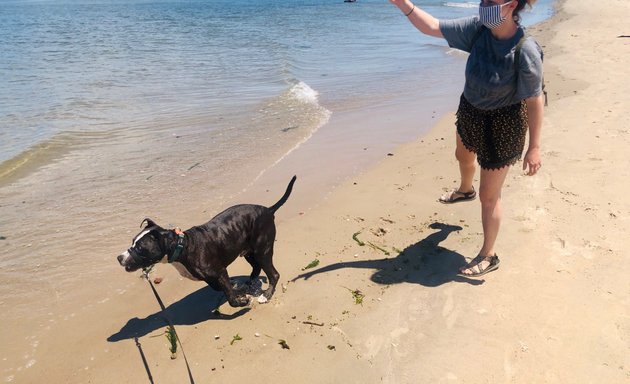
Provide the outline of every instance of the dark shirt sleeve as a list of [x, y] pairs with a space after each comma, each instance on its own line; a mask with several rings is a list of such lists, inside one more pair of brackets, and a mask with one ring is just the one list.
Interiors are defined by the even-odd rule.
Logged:
[[519, 61], [519, 69], [517, 89], [518, 98], [522, 100], [540, 95], [542, 91], [543, 75], [542, 50], [535, 40], [528, 38], [523, 44], [520, 52]]
[[469, 17], [446, 20], [439, 20], [439, 28], [447, 42], [449, 47], [468, 52], [470, 52], [472, 48], [473, 39], [481, 25], [478, 20], [478, 16]]

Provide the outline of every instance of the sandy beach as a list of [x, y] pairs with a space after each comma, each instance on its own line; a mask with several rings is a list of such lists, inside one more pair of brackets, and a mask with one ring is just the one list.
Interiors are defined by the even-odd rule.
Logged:
[[[383, 155], [381, 161], [319, 196], [316, 182], [305, 175], [318, 148], [309, 144], [289, 155], [239, 197], [245, 201], [276, 201], [294, 172], [299, 177], [292, 197], [278, 213], [275, 263], [282, 279], [270, 303], [253, 302], [244, 309], [231, 308], [218, 293], [200, 283], [182, 279], [171, 266], [160, 265], [152, 275], [163, 279], [156, 287], [177, 330], [196, 383], [278, 380], [289, 383], [630, 383], [630, 269], [624, 249], [629, 245], [630, 203], [626, 196], [630, 171], [626, 151], [630, 141], [630, 81], [626, 73], [630, 46], [630, 29], [623, 15], [630, 15], [628, 0], [612, 0], [603, 4], [585, 0], [561, 0], [555, 17], [530, 29], [545, 51], [545, 78], [549, 99], [543, 126], [543, 167], [534, 178], [522, 175], [520, 162], [510, 171], [504, 191], [504, 219], [497, 246], [502, 267], [480, 280], [457, 277], [456, 269], [476, 254], [481, 243], [480, 202], [448, 206], [437, 203], [437, 196], [457, 183], [458, 172], [454, 154], [454, 114], [441, 118], [426, 136]], [[26, 329], [18, 324], [4, 332], [25, 336], [32, 352], [25, 354], [15, 345], [2, 345], [2, 383], [151, 383], [189, 383], [183, 352], [172, 360], [159, 307], [146, 281], [120, 270], [110, 276], [99, 274], [81, 289], [66, 293], [55, 309], [62, 319], [41, 320], [38, 329]], [[111, 255], [111, 263], [135, 233], [121, 233], [103, 253]], [[231, 276], [248, 276], [250, 265], [239, 259], [229, 269]], [[208, 218], [200, 215], [180, 220], [192, 226]], [[78, 308], [76, 298], [92, 297], [94, 303]], [[396, 124], [428, 124], [424, 122], [391, 120]], [[362, 163], [358, 152], [347, 160]], [[308, 198], [312, 203], [307, 210], [300, 203]]]

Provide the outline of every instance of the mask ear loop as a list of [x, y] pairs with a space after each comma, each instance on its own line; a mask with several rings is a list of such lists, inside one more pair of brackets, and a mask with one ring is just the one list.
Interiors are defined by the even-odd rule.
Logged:
[[[512, 8], [511, 12], [511, 16], [512, 20], [518, 23], [517, 20], [518, 18], [514, 13], [515, 10], [517, 6], [518, 8], [519, 2], [521, 0], [512, 0], [506, 3], [502, 4], [501, 5], [501, 12], [506, 6], [508, 10], [512, 5], [512, 4], [516, 2], [516, 7]], [[509, 18], [508, 17], [506, 14], [505, 19]], [[508, 13], [510, 12], [509, 10]]]
[[[518, 6], [518, 0], [512, 0], [508, 2], [501, 5], [503, 9], [504, 8], [510, 9], [510, 8], [515, 1], [517, 1], [516, 2]], [[512, 7], [512, 12], [513, 12], [516, 7], [514, 7], [513, 9]]]

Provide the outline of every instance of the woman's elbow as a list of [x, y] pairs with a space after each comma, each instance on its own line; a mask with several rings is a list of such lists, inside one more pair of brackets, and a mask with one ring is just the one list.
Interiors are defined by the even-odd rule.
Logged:
[[540, 94], [525, 99], [526, 105], [527, 103], [528, 108], [532, 108], [541, 107], [544, 105], [544, 97], [543, 92], [540, 92]]
[[422, 32], [430, 36], [441, 38], [443, 35], [441, 32], [439, 25], [439, 20], [435, 19], [426, 24], [424, 30]]

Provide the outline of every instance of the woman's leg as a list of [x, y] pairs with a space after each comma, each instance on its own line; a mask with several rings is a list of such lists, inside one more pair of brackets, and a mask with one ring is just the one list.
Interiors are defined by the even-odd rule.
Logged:
[[460, 173], [460, 183], [459, 188], [451, 190], [441, 196], [438, 200], [443, 203], [448, 204], [457, 202], [474, 200], [476, 197], [476, 193], [473, 184], [473, 180], [476, 168], [476, 160], [477, 156], [475, 152], [468, 150], [464, 145], [460, 136], [456, 131], [456, 148], [455, 155], [458, 162]]
[[459, 164], [460, 174], [460, 185], [457, 191], [464, 193], [470, 192], [474, 190], [473, 185], [473, 180], [476, 169], [476, 154], [465, 147], [459, 134], [456, 131], [456, 151], [455, 155]]
[[484, 234], [484, 242], [480, 254], [483, 256], [493, 256], [495, 252], [494, 248], [496, 239], [498, 234], [502, 216], [501, 197], [501, 193], [503, 185], [510, 167], [506, 166], [498, 170], [486, 170], [482, 169], [481, 173], [479, 194], [481, 203], [482, 215], [482, 223]]
[[[495, 244], [498, 234], [502, 217], [501, 198], [501, 193], [503, 185], [510, 167], [506, 166], [498, 170], [493, 170], [481, 169], [480, 180], [479, 195], [481, 203], [482, 223], [484, 235], [484, 241], [481, 249], [478, 255], [486, 257], [495, 255]], [[477, 272], [471, 268], [476, 265], [468, 265], [459, 271], [464, 274], [471, 274]], [[490, 262], [488, 259], [483, 259], [480, 263], [481, 270], [487, 268]]]

